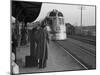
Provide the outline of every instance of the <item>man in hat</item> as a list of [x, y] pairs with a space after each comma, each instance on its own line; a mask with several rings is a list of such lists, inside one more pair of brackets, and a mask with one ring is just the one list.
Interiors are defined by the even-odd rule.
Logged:
[[37, 50], [36, 54], [37, 52], [37, 57], [39, 65], [39, 68], [45, 68], [46, 67], [46, 63], [48, 58], [48, 46], [47, 46], [49, 38], [48, 39], [48, 34], [46, 28], [46, 26], [44, 25], [40, 25], [42, 26], [38, 28], [37, 36], [36, 40], [37, 38], [36, 43], [37, 41], [37, 48], [36, 52]]

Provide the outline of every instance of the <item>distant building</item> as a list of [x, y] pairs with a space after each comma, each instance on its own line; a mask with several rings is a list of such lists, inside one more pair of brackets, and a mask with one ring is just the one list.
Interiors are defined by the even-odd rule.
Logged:
[[79, 26], [75, 27], [76, 31], [75, 29], [76, 34], [81, 34], [86, 35], [92, 36], [96, 36], [96, 26], [82, 26], [82, 32], [83, 33], [80, 33], [81, 29], [81, 27]]

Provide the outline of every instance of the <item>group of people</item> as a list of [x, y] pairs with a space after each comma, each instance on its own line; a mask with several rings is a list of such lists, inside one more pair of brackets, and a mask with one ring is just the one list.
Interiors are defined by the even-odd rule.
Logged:
[[49, 37], [48, 32], [46, 28], [46, 25], [44, 24], [36, 23], [31, 31], [30, 38], [30, 55], [33, 57], [34, 61], [33, 62], [35, 67], [44, 68], [46, 67], [48, 56], [48, 49]]
[[[35, 26], [31, 29], [30, 33], [31, 34], [27, 36], [29, 36], [30, 46], [30, 55], [34, 60], [35, 61], [31, 61], [34, 65], [34, 67], [45, 68], [47, 64], [48, 54], [48, 50], [49, 36], [47, 29], [47, 28], [46, 24], [42, 23], [38, 23], [40, 22], [36, 23], [34, 23], [36, 24], [32, 26]], [[18, 41], [17, 36], [15, 32], [17, 30], [12, 30], [12, 57], [14, 58], [14, 62], [16, 62], [16, 48], [18, 45]]]

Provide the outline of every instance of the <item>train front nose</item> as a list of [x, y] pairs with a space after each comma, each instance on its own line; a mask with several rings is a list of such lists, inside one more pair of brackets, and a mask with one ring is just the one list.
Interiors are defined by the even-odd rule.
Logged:
[[50, 33], [52, 41], [53, 40], [66, 40], [67, 38], [66, 32], [66, 28], [64, 20], [64, 17], [62, 13], [57, 10], [54, 10], [50, 12], [48, 16], [49, 20]]

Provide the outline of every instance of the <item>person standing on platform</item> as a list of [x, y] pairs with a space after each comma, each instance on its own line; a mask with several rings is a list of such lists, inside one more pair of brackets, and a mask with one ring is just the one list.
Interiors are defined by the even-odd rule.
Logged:
[[36, 39], [37, 43], [37, 51], [36, 49], [37, 53], [36, 51], [37, 55], [38, 62], [39, 64], [39, 68], [45, 68], [46, 66], [47, 61], [48, 57], [48, 45], [47, 47], [48, 43], [49, 38], [48, 40], [48, 34], [46, 28], [46, 26], [45, 25], [41, 25], [41, 26], [42, 27], [38, 28], [37, 37], [37, 41]]
[[32, 66], [36, 67], [38, 64], [37, 55], [36, 51], [37, 53], [36, 49], [37, 41], [36, 41], [38, 33], [37, 35], [38, 28], [37, 30], [38, 26], [38, 23], [35, 23], [33, 28], [30, 33], [30, 57], [31, 55], [33, 59], [33, 63], [34, 65]]

